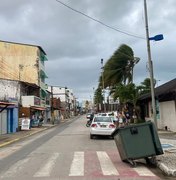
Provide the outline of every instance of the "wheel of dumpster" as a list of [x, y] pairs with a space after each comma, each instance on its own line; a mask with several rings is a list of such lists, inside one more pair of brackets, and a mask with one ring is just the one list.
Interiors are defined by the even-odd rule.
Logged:
[[136, 167], [137, 165], [136, 161], [129, 159], [128, 160], [128, 161], [132, 167]]
[[156, 165], [157, 163], [156, 157], [154, 155], [153, 158], [152, 156], [150, 160], [152, 165]]
[[156, 156], [155, 158], [154, 156], [150, 158], [148, 157], [145, 158], [147, 164], [152, 165], [156, 165]]

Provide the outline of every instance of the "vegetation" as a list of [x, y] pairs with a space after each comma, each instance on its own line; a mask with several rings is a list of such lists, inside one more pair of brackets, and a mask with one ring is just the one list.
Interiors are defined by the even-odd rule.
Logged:
[[104, 77], [103, 82], [104, 80], [104, 87], [109, 89], [111, 94], [115, 101], [118, 97], [122, 106], [122, 107], [127, 105], [128, 104], [132, 105], [133, 108], [138, 119], [139, 119], [139, 108], [137, 105], [137, 101], [141, 95], [150, 92], [150, 80], [151, 79], [147, 78], [138, 86], [136, 86], [133, 82], [133, 70], [135, 66], [139, 61], [140, 59], [135, 57], [132, 48], [125, 44], [122, 44], [114, 53], [106, 63], [104, 67], [102, 68], [104, 69], [103, 73], [99, 78], [99, 84], [97, 89], [95, 92], [94, 100], [95, 104], [98, 104], [103, 102], [102, 88], [102, 76]]

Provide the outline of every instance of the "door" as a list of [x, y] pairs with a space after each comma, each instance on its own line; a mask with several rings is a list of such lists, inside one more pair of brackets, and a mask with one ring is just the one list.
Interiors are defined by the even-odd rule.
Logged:
[[3, 110], [0, 114], [0, 134], [7, 134], [7, 110]]

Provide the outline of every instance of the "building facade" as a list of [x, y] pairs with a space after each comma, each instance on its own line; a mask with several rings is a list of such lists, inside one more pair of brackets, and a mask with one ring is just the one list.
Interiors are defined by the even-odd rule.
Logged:
[[76, 99], [73, 94], [73, 90], [71, 89], [66, 88], [68, 87], [54, 86], [48, 86], [48, 91], [52, 93], [51, 94], [52, 98], [59, 98], [60, 100], [60, 114], [63, 119], [65, 119], [70, 118], [70, 117], [75, 115], [75, 110], [76, 102], [75, 104]]
[[[33, 112], [39, 114], [43, 114], [47, 117], [46, 111], [50, 106], [50, 104], [45, 102], [49, 102], [47, 95], [45, 80], [47, 76], [45, 72], [45, 61], [47, 60], [45, 51], [39, 46], [27, 44], [18, 43], [5, 41], [0, 41], [0, 65], [1, 69], [0, 72], [0, 79], [3, 80], [2, 82], [6, 81], [7, 84], [1, 84], [1, 88], [6, 88], [9, 80], [14, 82], [13, 87], [8, 87], [10, 92], [13, 88], [14, 95], [18, 102], [18, 115], [17, 119], [22, 118], [22, 114], [26, 113], [27, 116], [31, 116], [31, 114], [26, 112]], [[8, 100], [12, 95], [9, 93], [4, 93], [0, 100], [4, 102], [6, 98], [6, 102], [11, 102]], [[30, 109], [28, 111], [24, 108]]]
[[[176, 79], [174, 79], [162, 85], [155, 88], [155, 92], [156, 110], [156, 116], [158, 129], [164, 129], [176, 132]], [[150, 120], [153, 121], [152, 106], [151, 94], [149, 93], [141, 96], [139, 100], [139, 103], [141, 111], [141, 118], [146, 120], [146, 121]]]

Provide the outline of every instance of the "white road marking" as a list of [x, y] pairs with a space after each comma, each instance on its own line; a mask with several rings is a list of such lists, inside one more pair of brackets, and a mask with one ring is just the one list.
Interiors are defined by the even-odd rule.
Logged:
[[1, 178], [8, 177], [14, 177], [14, 173], [15, 174], [20, 171], [23, 167], [23, 165], [29, 161], [29, 158], [25, 158], [25, 159], [19, 161], [12, 166], [2, 175], [1, 174]]
[[106, 152], [102, 151], [98, 151], [97, 154], [98, 158], [100, 162], [101, 170], [102, 168], [103, 175], [119, 175], [118, 171], [117, 170], [114, 166], [111, 160], [107, 154]]
[[71, 166], [69, 174], [69, 176], [83, 176], [84, 174], [84, 152], [76, 152], [75, 151], [74, 156]]
[[156, 176], [156, 175], [152, 173], [149, 169], [143, 166], [141, 166], [133, 168], [139, 175], [140, 176]]
[[34, 177], [49, 177], [54, 166], [58, 157], [59, 157], [59, 153], [54, 153], [47, 161], [45, 165], [38, 170], [40, 171], [37, 171], [34, 175]]

